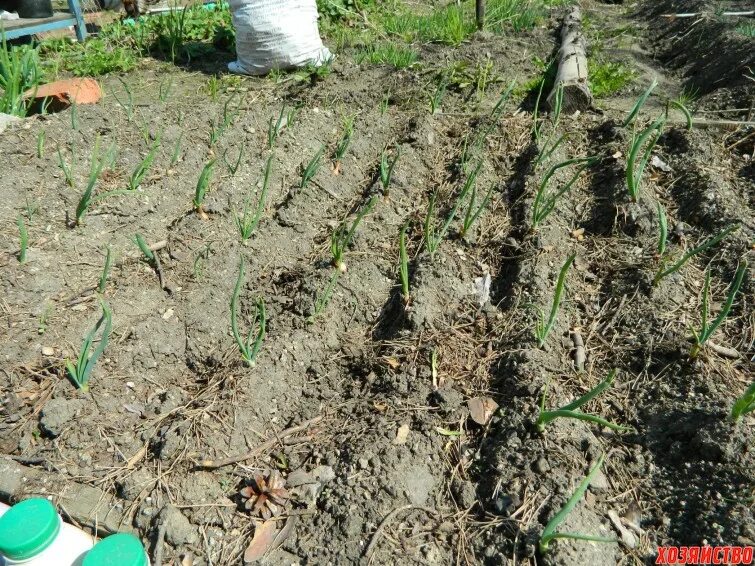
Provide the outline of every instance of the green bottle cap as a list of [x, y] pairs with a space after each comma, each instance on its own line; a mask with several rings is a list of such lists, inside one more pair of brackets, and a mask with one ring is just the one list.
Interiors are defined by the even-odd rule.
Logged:
[[107, 537], [99, 542], [85, 555], [82, 566], [148, 566], [148, 560], [144, 549], [139, 539], [130, 534], [124, 533], [118, 533]]
[[21, 561], [30, 559], [39, 554], [52, 544], [61, 529], [61, 521], [53, 504], [46, 499], [40, 498], [28, 499], [13, 506], [0, 517], [0, 555], [14, 561]]

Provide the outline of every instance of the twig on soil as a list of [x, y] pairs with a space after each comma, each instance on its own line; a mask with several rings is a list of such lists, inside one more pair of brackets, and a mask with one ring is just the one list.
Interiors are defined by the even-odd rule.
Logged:
[[[704, 12], [696, 12], [694, 13], [661, 14], [661, 17], [671, 19], [671, 20], [679, 18], [689, 18], [708, 15]], [[750, 11], [734, 11], [722, 12], [716, 15], [727, 16], [732, 16], [736, 17], [745, 16], [751, 16], [755, 15], [755, 9]]]
[[166, 517], [169, 506], [165, 506], [160, 514], [158, 527], [153, 550], [153, 566], [162, 566], [163, 558], [164, 541], [167, 528], [167, 522]]
[[197, 467], [207, 469], [213, 469], [240, 462], [253, 458], [270, 449], [283, 438], [297, 434], [306, 430], [311, 426], [321, 421], [323, 417], [319, 416], [305, 421], [299, 425], [286, 429], [267, 440], [247, 453], [216, 460], [207, 459], [200, 462]]
[[379, 541], [380, 536], [392, 519], [400, 513], [404, 511], [417, 509], [424, 511], [429, 514], [437, 517], [439, 514], [437, 510], [420, 505], [408, 504], [395, 509], [386, 515], [373, 534], [372, 538], [363, 555], [364, 557], [369, 558], [373, 550]]

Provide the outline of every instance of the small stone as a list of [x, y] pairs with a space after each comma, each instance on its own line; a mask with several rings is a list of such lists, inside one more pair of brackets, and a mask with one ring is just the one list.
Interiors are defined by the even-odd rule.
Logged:
[[590, 489], [594, 492], [601, 492], [609, 490], [610, 486], [606, 477], [602, 470], [598, 470], [592, 481], [590, 483]]
[[368, 468], [369, 466], [369, 460], [366, 458], [359, 458], [358, 462], [360, 469], [364, 470]]
[[49, 357], [54, 355], [54, 353], [55, 353], [53, 348], [48, 346], [42, 347], [42, 355]]
[[551, 469], [547, 461], [544, 457], [539, 457], [535, 463], [534, 469], [537, 473], [544, 474], [546, 473]]

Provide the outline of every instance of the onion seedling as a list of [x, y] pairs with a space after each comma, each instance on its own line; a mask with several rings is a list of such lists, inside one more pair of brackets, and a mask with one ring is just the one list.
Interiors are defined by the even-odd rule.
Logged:
[[281, 108], [277, 121], [274, 117], [270, 117], [268, 128], [268, 148], [272, 150], [276, 141], [282, 130], [287, 125], [286, 112], [286, 108], [285, 106]]
[[439, 112], [441, 104], [446, 92], [447, 86], [445, 79], [442, 79], [438, 84], [435, 91], [431, 94], [428, 95], [430, 106], [431, 114], [435, 114]]
[[739, 224], [732, 224], [718, 234], [710, 238], [698, 246], [689, 251], [679, 260], [670, 267], [666, 269], [660, 268], [656, 274], [652, 282], [655, 287], [663, 278], [679, 270], [688, 260], [710, 248], [720, 242], [727, 236], [735, 231], [739, 228]]
[[560, 270], [556, 286], [549, 316], [546, 323], [544, 312], [540, 311], [538, 319], [536, 323], [536, 336], [538, 341], [538, 345], [541, 349], [544, 345], [547, 337], [554, 326], [562, 299], [563, 293], [565, 286], [566, 276], [570, 267], [575, 260], [576, 254], [572, 254], [568, 258]]
[[[563, 86], [560, 82], [556, 89], [551, 111], [552, 117], [552, 128], [550, 133], [543, 144], [535, 163], [535, 168], [548, 159], [558, 148], [566, 138], [566, 134], [563, 134], [554, 141], [552, 141], [557, 131], [563, 106]], [[536, 128], [536, 142], [540, 146], [542, 127]]]
[[97, 196], [93, 196], [94, 189], [104, 167], [105, 162], [105, 158], [99, 155], [99, 138], [97, 138], [93, 149], [90, 166], [90, 171], [86, 187], [79, 200], [76, 210], [75, 225], [77, 226], [81, 225], [82, 221], [90, 206], [97, 201], [116, 194], [121, 194], [120, 191], [110, 191]]
[[577, 533], [563, 533], [555, 531], [558, 527], [566, 518], [586, 492], [591, 482], [597, 474], [601, 467], [605, 458], [605, 454], [601, 454], [597, 462], [580, 484], [575, 491], [562, 508], [548, 523], [543, 531], [539, 543], [539, 549], [541, 554], [545, 554], [547, 551], [551, 542], [557, 539], [568, 539], [608, 543], [615, 543], [615, 539]]
[[211, 130], [210, 128], [209, 143], [210, 147], [214, 146], [239, 113], [243, 99], [239, 97], [239, 102], [234, 109], [229, 110], [229, 104], [234, 99], [234, 95], [231, 95], [224, 104], [223, 110], [222, 121], [218, 123], [217, 121], [213, 120], [210, 124]]
[[507, 101], [516, 85], [516, 80], [513, 80], [509, 85], [506, 90], [502, 93], [497, 102], [491, 111], [490, 116], [493, 121], [497, 121], [503, 111], [504, 105], [506, 101]]
[[681, 100], [669, 100], [666, 110], [666, 114], [668, 114], [668, 105], [673, 106], [680, 110], [685, 117], [686, 125], [686, 130], [691, 130], [692, 126], [692, 115], [689, 110]]
[[117, 77], [123, 86], [127, 96], [125, 105], [114, 91], [113, 94], [120, 106], [125, 110], [127, 117], [127, 121], [131, 122], [133, 118], [133, 110], [134, 108], [132, 91], [125, 81], [121, 77]]
[[755, 411], [755, 382], [753, 382], [743, 395], [737, 399], [733, 405], [731, 413], [731, 417], [734, 422], [736, 422], [742, 418], [746, 414]]
[[701, 327], [699, 331], [692, 330], [694, 340], [694, 344], [689, 355], [693, 358], [697, 357], [704, 345], [729, 314], [733, 305], [734, 299], [742, 284], [747, 268], [747, 262], [744, 260], [737, 270], [735, 275], [734, 280], [730, 286], [726, 300], [718, 315], [712, 322], [708, 323], [709, 309], [710, 283], [710, 271], [706, 271], [705, 284], [704, 282], [701, 310]]
[[543, 432], [547, 424], [559, 417], [570, 418], [591, 422], [619, 432], [629, 431], [629, 428], [614, 424], [598, 416], [581, 412], [580, 408], [610, 387], [615, 377], [616, 371], [615, 369], [609, 373], [607, 377], [591, 390], [571, 403], [552, 411], [545, 410], [545, 406], [547, 391], [547, 384], [543, 393], [540, 406], [540, 412], [536, 424], [538, 431]]
[[234, 218], [241, 237], [242, 242], [247, 241], [256, 229], [259, 223], [264, 210], [273, 158], [271, 154], [267, 160], [264, 175], [262, 189], [258, 198], [254, 212], [250, 212], [250, 203], [251, 195], [247, 200], [244, 206], [243, 215], [236, 214]]
[[321, 294], [316, 297], [312, 314], [306, 319], [307, 324], [312, 324], [317, 317], [323, 312], [329, 303], [341, 272], [335, 269], [326, 287]]
[[385, 149], [381, 155], [380, 170], [379, 169], [381, 183], [383, 188], [384, 195], [388, 195], [389, 186], [395, 166], [401, 154], [400, 149], [397, 148], [391, 160], [389, 159]]
[[334, 151], [334, 159], [336, 163], [340, 163], [344, 156], [350, 144], [353, 134], [355, 115], [345, 116], [343, 122], [344, 130], [338, 142]]
[[[89, 381], [91, 372], [99, 358], [107, 346], [112, 328], [112, 314], [110, 308], [104, 301], [100, 301], [102, 312], [101, 317], [86, 337], [82, 345], [76, 364], [75, 365], [67, 359], [65, 364], [69, 376], [78, 389], [84, 392], [89, 391]], [[92, 351], [92, 345], [95, 335], [102, 328], [99, 345]]]
[[358, 212], [348, 231], [345, 222], [341, 223], [331, 236], [331, 251], [334, 267], [343, 274], [348, 269], [343, 258], [345, 251], [350, 244], [357, 228], [363, 219], [374, 207], [377, 201], [377, 197], [373, 196]]
[[471, 190], [470, 200], [463, 220], [460, 234], [463, 239], [466, 236], [473, 225], [489, 203], [491, 199], [495, 186], [493, 183], [482, 201], [477, 207], [475, 207], [476, 195], [476, 184], [473, 184]]
[[150, 265], [154, 266], [155, 261], [155, 257], [154, 253], [150, 248], [140, 233], [136, 233], [134, 240], [144, 256], [146, 260]]
[[[665, 116], [661, 116], [638, 135], [633, 136], [626, 167], [626, 181], [629, 194], [632, 201], [637, 202], [640, 196], [641, 183], [643, 174], [651, 155], [651, 153], [661, 135], [666, 120]], [[641, 152], [643, 145], [645, 149]]]
[[28, 240], [28, 232], [23, 218], [20, 214], [17, 218], [17, 226], [19, 231], [20, 247], [20, 251], [18, 255], [18, 259], [19, 263], [25, 263], [27, 258]]
[[192, 201], [196, 212], [200, 214], [204, 214], [202, 207], [211, 178], [213, 167], [215, 163], [214, 158], [204, 165], [204, 166], [196, 185], [195, 191], [195, 195]]
[[[254, 367], [256, 363], [256, 358], [261, 348], [266, 332], [266, 318], [265, 307], [263, 299], [259, 297], [256, 302], [256, 311], [250, 326], [249, 332], [245, 339], [239, 334], [237, 315], [239, 296], [244, 278], [244, 261], [242, 256], [239, 265], [239, 272], [236, 284], [230, 301], [231, 321], [232, 332], [239, 348], [243, 360], [250, 367]], [[257, 331], [255, 336], [255, 326], [257, 326]]]
[[182, 130], [176, 142], [171, 156], [169, 167], [173, 168], [172, 167], [178, 162], [181, 155], [182, 143], [184, 133]]
[[468, 176], [445, 221], [441, 226], [440, 230], [436, 232], [435, 221], [435, 209], [437, 197], [436, 192], [431, 195], [427, 211], [424, 222], [424, 229], [425, 245], [432, 261], [451, 224], [455, 218], [461, 203], [474, 185], [482, 165], [482, 160], [480, 160], [475, 168]]
[[70, 167], [64, 160], [59, 146], [57, 152], [59, 165], [64, 175], [66, 183], [69, 187], [74, 188], [73, 169], [75, 162], [75, 151], [72, 145], [71, 152], [72, 161]]
[[325, 145], [321, 146], [321, 147], [302, 171], [299, 187], [301, 189], [305, 188], [315, 175], [320, 168], [323, 154], [325, 150]]
[[[551, 167], [544, 176], [538, 187], [532, 208], [532, 226], [533, 230], [537, 228], [539, 224], [545, 220], [554, 209], [559, 198], [564, 194], [569, 191], [584, 170], [598, 162], [600, 158], [596, 156], [591, 157], [575, 158], [557, 164]], [[548, 183], [557, 171], [572, 165], [578, 165], [577, 169], [565, 184], [554, 192], [547, 192]]]
[[37, 158], [41, 160], [44, 156], [44, 147], [46, 138], [46, 134], [45, 130], [41, 130], [37, 136]]
[[107, 282], [112, 266], [112, 251], [110, 245], [106, 249], [106, 253], [105, 264], [102, 272], [100, 276], [97, 290], [100, 294], [104, 294], [106, 287]]
[[667, 217], [663, 206], [659, 201], [657, 204], [657, 208], [659, 227], [659, 238], [657, 248], [657, 253], [659, 258], [662, 258], [666, 252], [668, 236], [668, 228]]
[[137, 190], [146, 176], [153, 163], [160, 145], [160, 137], [158, 136], [154, 141], [145, 157], [142, 160], [137, 166], [130, 176], [128, 190], [133, 191]]
[[643, 106], [651, 93], [654, 90], [658, 83], [657, 79], [653, 79], [651, 84], [646, 91], [642, 94], [633, 107], [625, 120], [621, 126], [626, 127], [632, 123]]
[[234, 164], [228, 161], [227, 157], [228, 149], [223, 152], [223, 160], [230, 172], [232, 176], [235, 175], [240, 166], [243, 156], [245, 147], [245, 143], [242, 142], [239, 151], [238, 156]]
[[408, 258], [406, 240], [406, 235], [407, 225], [405, 224], [401, 229], [399, 241], [399, 271], [402, 288], [402, 296], [405, 306], [409, 304], [411, 298], [409, 288], [409, 277]]

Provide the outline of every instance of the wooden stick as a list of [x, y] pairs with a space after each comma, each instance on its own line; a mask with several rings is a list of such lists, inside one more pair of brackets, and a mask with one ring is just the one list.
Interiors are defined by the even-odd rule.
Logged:
[[547, 99], [548, 104], [552, 109], [558, 89], [563, 87], [563, 100], [562, 109], [568, 112], [581, 111], [588, 109], [592, 105], [593, 97], [588, 86], [588, 73], [586, 51], [586, 41], [581, 29], [581, 11], [579, 6], [574, 5], [564, 18], [561, 34], [562, 43], [559, 52], [559, 65], [553, 88]]
[[214, 469], [247, 460], [253, 458], [270, 449], [283, 438], [305, 431], [311, 426], [321, 421], [323, 417], [319, 416], [312, 419], [305, 421], [299, 425], [286, 429], [267, 440], [252, 450], [246, 453], [217, 460], [206, 459], [199, 463], [199, 466], [206, 469]]
[[477, 29], [481, 31], [484, 27], [485, 19], [485, 0], [476, 0], [476, 19]]
[[[703, 16], [707, 14], [704, 12], [699, 12], [695, 13], [689, 13], [667, 14], [663, 14], [660, 16], [669, 19], [686, 18], [690, 18], [694, 17]], [[721, 16], [732, 16], [736, 17], [741, 16], [751, 16], [755, 15], [755, 9], [750, 11], [741, 11], [737, 12], [733, 11], [725, 12], [720, 13]]]

